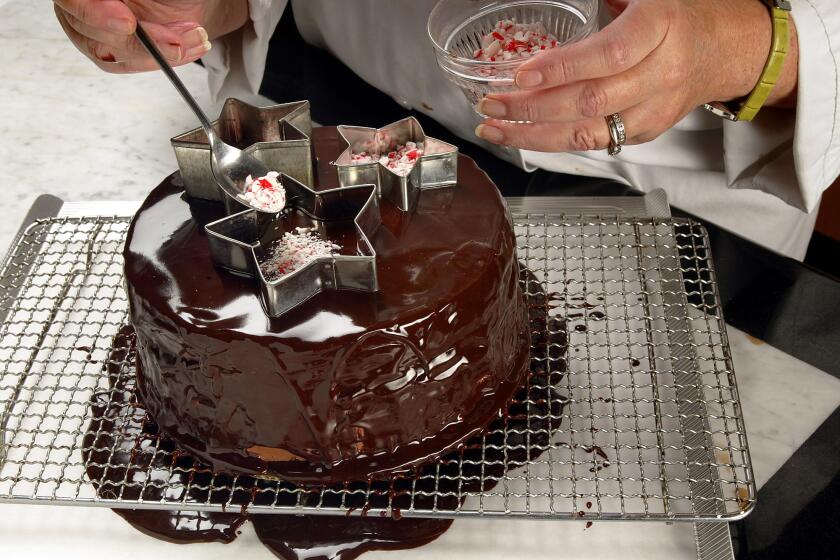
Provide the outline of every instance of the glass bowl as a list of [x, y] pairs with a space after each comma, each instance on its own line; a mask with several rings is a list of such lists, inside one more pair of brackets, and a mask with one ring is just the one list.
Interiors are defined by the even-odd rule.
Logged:
[[438, 63], [451, 81], [458, 85], [474, 106], [487, 94], [508, 92], [517, 90], [514, 80], [517, 70], [530, 58], [521, 58], [504, 61], [482, 61], [474, 59], [474, 53], [482, 48], [482, 38], [493, 31], [500, 20], [512, 20], [520, 24], [543, 23], [546, 30], [557, 38], [559, 45], [579, 40], [590, 35], [597, 29], [599, 0], [440, 0], [431, 12], [428, 23], [428, 33], [434, 45]]

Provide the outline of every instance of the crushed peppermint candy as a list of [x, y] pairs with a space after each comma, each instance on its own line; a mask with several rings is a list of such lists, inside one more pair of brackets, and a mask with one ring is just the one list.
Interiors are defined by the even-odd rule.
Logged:
[[256, 179], [249, 175], [246, 180], [244, 193], [237, 195], [240, 199], [252, 207], [264, 211], [274, 213], [280, 212], [285, 208], [286, 202], [286, 193], [284, 188], [279, 181], [280, 174], [277, 172], [269, 172], [267, 175]]
[[378, 160], [376, 156], [369, 152], [365, 151], [359, 153], [351, 152], [351, 162], [355, 165], [371, 164]]
[[411, 142], [405, 144], [397, 147], [393, 150], [381, 155], [378, 162], [389, 169], [397, 175], [402, 176], [407, 176], [412, 170], [424, 152], [422, 144]]
[[423, 144], [410, 141], [404, 144], [388, 147], [387, 143], [383, 145], [380, 151], [373, 151], [351, 152], [351, 163], [354, 165], [361, 165], [374, 163], [378, 162], [400, 176], [407, 176], [415, 166], [417, 162], [424, 154]]
[[559, 43], [556, 36], [547, 32], [543, 23], [520, 24], [513, 20], [501, 20], [496, 25], [493, 31], [482, 37], [481, 43], [482, 47], [474, 52], [474, 59], [481, 61], [497, 62], [528, 58], [543, 51], [557, 47]]
[[297, 227], [294, 232], [286, 232], [273, 248], [270, 258], [260, 265], [266, 278], [270, 281], [276, 280], [304, 267], [319, 258], [332, 256], [342, 247], [327, 240], [322, 239], [312, 228], [305, 228]]

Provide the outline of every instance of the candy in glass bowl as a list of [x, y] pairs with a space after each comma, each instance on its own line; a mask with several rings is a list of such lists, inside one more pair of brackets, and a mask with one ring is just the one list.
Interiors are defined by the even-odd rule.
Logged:
[[514, 80], [518, 68], [532, 57], [562, 45], [585, 38], [597, 30], [599, 1], [592, 0], [440, 0], [431, 13], [428, 22], [428, 31], [435, 48], [438, 63], [451, 81], [458, 85], [474, 106], [487, 94], [514, 91], [516, 87]]

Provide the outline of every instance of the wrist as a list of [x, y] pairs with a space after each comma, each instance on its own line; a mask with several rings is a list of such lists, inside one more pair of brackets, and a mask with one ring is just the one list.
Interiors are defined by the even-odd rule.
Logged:
[[207, 0], [206, 6], [204, 26], [208, 33], [210, 39], [215, 39], [228, 34], [239, 29], [245, 25], [249, 18], [249, 4], [248, 0]]
[[[717, 47], [712, 64], [717, 66], [716, 90], [709, 99], [726, 102], [744, 100], [758, 84], [770, 55], [773, 36], [773, 25], [770, 10], [762, 0], [724, 0], [709, 4], [715, 12], [712, 27], [714, 34], [711, 40]], [[783, 70], [765, 105], [789, 106], [795, 98], [798, 68], [798, 53], [795, 27], [791, 17], [790, 22], [791, 36]]]

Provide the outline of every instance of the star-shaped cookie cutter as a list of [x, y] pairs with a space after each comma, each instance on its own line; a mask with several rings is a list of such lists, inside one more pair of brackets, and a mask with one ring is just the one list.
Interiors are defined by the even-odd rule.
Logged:
[[[211, 124], [222, 140], [249, 153], [261, 161], [270, 169], [281, 171], [308, 186], [314, 186], [314, 176], [311, 134], [312, 126], [309, 101], [301, 101], [260, 108], [236, 99], [226, 99], [219, 118]], [[171, 139], [187, 194], [191, 197], [214, 201], [223, 201], [224, 197], [211, 172], [211, 154], [206, 136], [201, 127]]]
[[[213, 259], [216, 264], [235, 273], [253, 278], [257, 281], [262, 302], [266, 312], [271, 317], [278, 317], [324, 290], [350, 290], [373, 292], [378, 290], [376, 255], [371, 240], [382, 223], [379, 202], [375, 185], [371, 184], [342, 187], [328, 190], [316, 191], [287, 175], [281, 174], [280, 178], [287, 195], [287, 203], [283, 213], [271, 214], [251, 209], [235, 213], [205, 226]], [[291, 228], [284, 225], [283, 215], [295, 213], [309, 219], [319, 232], [322, 239], [330, 239], [325, 230], [332, 223], [353, 221], [357, 243], [356, 247], [341, 247], [346, 251], [355, 250], [357, 254], [336, 254], [315, 259], [295, 271], [275, 278], [268, 269], [272, 249]]]
[[[458, 149], [452, 145], [426, 136], [417, 119], [408, 118], [379, 129], [348, 126], [337, 127], [348, 148], [335, 162], [340, 187], [317, 192], [314, 187], [314, 163], [309, 102], [303, 101], [264, 108], [255, 107], [235, 99], [227, 99], [219, 119], [213, 125], [222, 138], [253, 154], [271, 169], [281, 172], [279, 179], [286, 192], [286, 208], [276, 215], [251, 208], [222, 193], [210, 171], [210, 151], [203, 130], [197, 129], [172, 139], [188, 197], [223, 202], [226, 217], [205, 226], [213, 262], [233, 273], [254, 278], [267, 316], [278, 317], [324, 290], [351, 290], [374, 292], [378, 290], [376, 253], [371, 241], [381, 225], [380, 198], [384, 197], [404, 212], [414, 211], [421, 190], [456, 185]], [[286, 235], [302, 225], [325, 241], [334, 242], [337, 235], [343, 246], [332, 255], [315, 258], [299, 269], [284, 273], [276, 268], [275, 248], [282, 247]], [[401, 176], [378, 162], [358, 164], [352, 162], [352, 152], [386, 153], [410, 141], [421, 145], [424, 151], [408, 175]]]
[[[403, 211], [410, 211], [414, 206], [421, 190], [455, 185], [457, 181], [458, 148], [445, 142], [426, 136], [418, 120], [412, 116], [378, 129], [353, 126], [338, 126], [339, 133], [347, 144], [347, 148], [335, 162], [340, 185], [345, 186], [364, 184], [375, 184], [380, 195]], [[409, 141], [423, 145], [423, 153], [407, 176], [399, 175], [378, 161], [380, 155], [384, 155]], [[375, 156], [375, 162], [361, 164], [352, 162], [352, 154], [366, 152]]]

